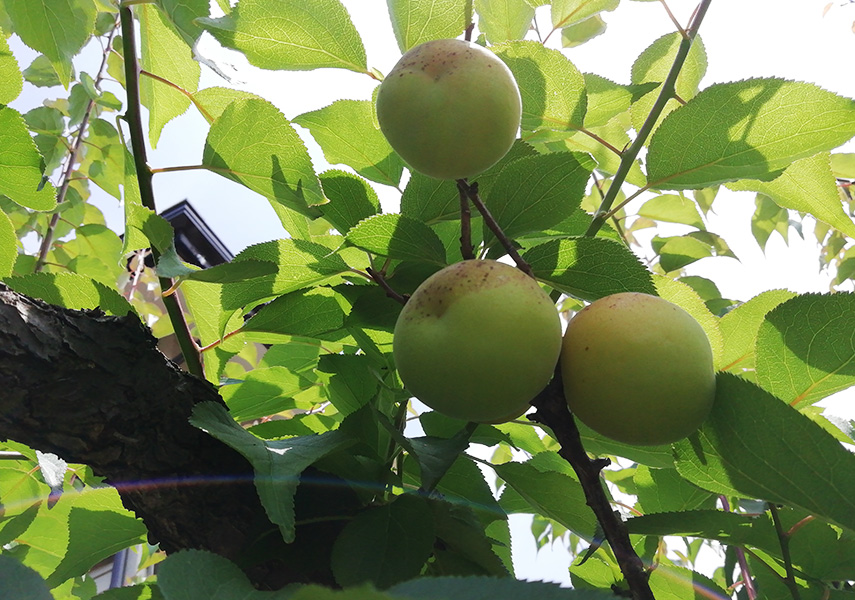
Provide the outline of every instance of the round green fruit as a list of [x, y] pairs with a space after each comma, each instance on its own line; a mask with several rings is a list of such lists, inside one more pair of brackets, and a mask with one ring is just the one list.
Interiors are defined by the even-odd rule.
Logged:
[[619, 293], [595, 301], [572, 318], [565, 332], [560, 362], [565, 396], [572, 412], [584, 423], [599, 433], [616, 441], [636, 445], [667, 444], [683, 438], [698, 429], [710, 412], [715, 394], [715, 377], [712, 352], [707, 336], [698, 322], [683, 309], [661, 298], [641, 293]]
[[411, 394], [433, 409], [455, 418], [485, 423], [511, 420], [523, 413], [530, 402], [548, 383], [556, 366], [561, 347], [561, 324], [556, 308], [548, 296], [533, 279], [513, 267], [491, 260], [467, 260], [447, 267], [431, 276], [418, 287], [404, 307], [396, 323], [393, 346], [395, 362], [401, 379]]
[[380, 85], [376, 102], [379, 125], [391, 146], [414, 170], [433, 178], [451, 180], [471, 177], [484, 171], [500, 160], [508, 151], [516, 138], [521, 118], [521, 100], [516, 81], [507, 66], [491, 51], [470, 42], [454, 39], [443, 39], [426, 42], [413, 48], [404, 54]]

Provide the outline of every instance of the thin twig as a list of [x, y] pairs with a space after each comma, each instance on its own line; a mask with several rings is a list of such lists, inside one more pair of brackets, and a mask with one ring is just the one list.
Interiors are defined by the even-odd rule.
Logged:
[[[757, 596], [757, 592], [751, 572], [751, 570], [748, 564], [744, 548], [735, 545], [734, 549], [742, 576], [743, 583], [749, 600], [756, 600]], [[730, 512], [731, 508], [726, 496], [720, 494], [719, 499], [722, 505], [723, 510]]]
[[684, 39], [687, 37], [686, 31], [683, 28], [670, 9], [670, 8], [665, 0], [660, 0], [660, 1], [669, 17]]
[[[90, 98], [87, 104], [73, 144], [69, 147], [67, 161], [61, 176], [61, 182], [56, 199], [57, 205], [61, 205], [65, 200], [72, 178], [78, 154], [82, 145], [95, 104], [94, 100]], [[52, 215], [47, 228], [42, 238], [34, 269], [35, 273], [41, 271], [45, 264], [46, 257], [52, 247], [55, 229], [59, 221], [60, 213], [58, 209]], [[117, 31], [119, 23], [118, 18], [108, 36], [106, 47], [103, 53], [101, 64], [94, 80], [95, 89], [100, 91], [100, 84], [103, 79], [112, 42]]]
[[556, 369], [555, 375], [550, 383], [532, 402], [537, 411], [528, 416], [529, 419], [549, 427], [560, 445], [559, 455], [569, 463], [576, 473], [585, 495], [587, 504], [593, 511], [613, 552], [634, 600], [656, 600], [648, 583], [649, 573], [634, 549], [624, 522], [612, 508], [601, 481], [601, 470], [611, 462], [605, 458], [590, 459], [582, 444], [579, 432], [564, 396], [560, 369]]
[[383, 273], [368, 266], [365, 270], [368, 274], [386, 293], [387, 297], [391, 298], [402, 304], [406, 304], [409, 298], [409, 295], [403, 295], [394, 290], [387, 282]]
[[585, 235], [593, 237], [606, 221], [612, 205], [634, 162], [657, 122], [668, 101], [675, 96], [675, 84], [703, 19], [712, 0], [702, 0], [694, 14], [689, 27], [679, 47], [670, 71], [648, 116], [630, 147], [622, 153], [621, 161], [608, 192], [605, 197]]
[[471, 231], [471, 212], [468, 197], [464, 189], [458, 186], [460, 202], [461, 226], [460, 247], [461, 251], [461, 255], [464, 260], [475, 259], [474, 249], [472, 244]]
[[[139, 82], [140, 67], [137, 59], [136, 36], [132, 10], [124, 4], [120, 9], [127, 98], [127, 105], [124, 119], [128, 125], [133, 156], [142, 205], [156, 213], [152, 181], [152, 174], [147, 161], [142, 121]], [[189, 372], [204, 379], [204, 370], [197, 346], [191, 335], [189, 327], [177, 295], [170, 295], [162, 299]], [[173, 286], [170, 278], [159, 277], [160, 288], [165, 291]], [[152, 255], [156, 265], [160, 256], [157, 248], [151, 248]]]
[[507, 237], [480, 197], [478, 190], [478, 183], [474, 181], [471, 185], [463, 179], [457, 179], [458, 189], [465, 193], [469, 200], [473, 203], [484, 219], [485, 223], [502, 245], [508, 254], [514, 261], [517, 267], [532, 278], [534, 277], [531, 267], [521, 256], [514, 246], [512, 241]]
[[784, 532], [777, 506], [770, 502], [769, 510], [773, 520], [781, 548], [786, 574], [785, 583], [789, 590], [794, 600], [800, 600], [800, 594], [799, 587], [796, 581], [789, 545], [790, 535], [788, 532]]

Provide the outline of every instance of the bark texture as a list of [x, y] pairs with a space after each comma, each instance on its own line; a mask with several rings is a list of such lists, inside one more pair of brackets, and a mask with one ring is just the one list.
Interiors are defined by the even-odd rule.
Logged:
[[[274, 552], [259, 552], [257, 540], [276, 529], [268, 520], [253, 487], [251, 466], [241, 455], [187, 422], [195, 403], [222, 400], [213, 386], [178, 369], [157, 350], [155, 339], [136, 316], [106, 316], [100, 311], [76, 311], [52, 306], [0, 286], [0, 438], [15, 440], [42, 451], [54, 453], [69, 462], [86, 464], [117, 488], [125, 506], [144, 521], [152, 537], [167, 553], [186, 548], [206, 549], [238, 562], [260, 588], [275, 588], [292, 581], [314, 581], [328, 583], [329, 575], [287, 565], [287, 557], [299, 547], [281, 547]], [[246, 562], [254, 553], [257, 559]]]

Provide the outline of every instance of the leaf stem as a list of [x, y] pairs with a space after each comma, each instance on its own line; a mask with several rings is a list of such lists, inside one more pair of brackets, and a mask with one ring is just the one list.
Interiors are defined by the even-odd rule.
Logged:
[[789, 545], [790, 533], [784, 531], [777, 506], [773, 503], [769, 503], [769, 510], [772, 517], [779, 541], [786, 572], [785, 583], [789, 590], [794, 600], [800, 600], [800, 596], [799, 587], [796, 581]]
[[594, 513], [612, 550], [630, 590], [633, 600], [656, 600], [649, 586], [649, 573], [634, 549], [624, 522], [612, 508], [601, 481], [601, 470], [611, 462], [605, 458], [590, 459], [583, 445], [578, 428], [565, 400], [560, 368], [556, 368], [555, 374], [551, 382], [532, 402], [537, 412], [529, 415], [529, 419], [549, 427], [560, 445], [559, 455], [569, 463], [576, 473], [586, 498], [586, 503]]
[[534, 275], [530, 266], [521, 256], [514, 246], [512, 242], [505, 234], [480, 197], [478, 190], [478, 183], [474, 181], [471, 185], [464, 179], [458, 179], [457, 182], [458, 189], [473, 203], [484, 219], [484, 222], [500, 242], [508, 254], [514, 261], [517, 267], [534, 279]]
[[[750, 568], [747, 561], [746, 556], [745, 549], [736, 545], [734, 548], [742, 577], [745, 590], [749, 600], [756, 600], [757, 594]], [[730, 504], [725, 495], [720, 495], [719, 499], [722, 505], [723, 510], [730, 512]]]
[[155, 74], [141, 69], [140, 74], [148, 77], [164, 84], [172, 88], [186, 96], [195, 106], [206, 120], [210, 123], [214, 122], [214, 117], [199, 103], [192, 92], [190, 92], [173, 82]]
[[592, 222], [585, 234], [587, 236], [595, 236], [606, 220], [613, 203], [634, 162], [656, 124], [668, 101], [675, 96], [675, 84], [703, 19], [712, 0], [702, 0], [694, 14], [689, 27], [685, 32], [669, 73], [663, 84], [658, 97], [645, 121], [632, 144], [622, 155], [620, 164], [611, 185]]
[[619, 157], [621, 157], [623, 153], [621, 151], [601, 137], [587, 129], [583, 127], [581, 127], [577, 130], [588, 136], [596, 141], [611, 151]]
[[[147, 160], [142, 122], [139, 80], [140, 67], [137, 59], [136, 36], [132, 10], [124, 4], [119, 11], [121, 23], [127, 98], [127, 104], [124, 120], [128, 123], [131, 145], [142, 204], [147, 208], [156, 213], [156, 208], [152, 183], [152, 173], [148, 165]], [[204, 371], [198, 349], [192, 337], [177, 295], [170, 295], [162, 299], [189, 372], [204, 379]], [[161, 289], [166, 290], [172, 287], [173, 283], [169, 278], [159, 277]], [[152, 247], [152, 255], [156, 265], [159, 258], [159, 251]]]
[[[61, 182], [56, 199], [57, 205], [62, 204], [65, 200], [72, 178], [78, 154], [82, 145], [95, 104], [94, 100], [90, 98], [87, 104], [73, 144], [69, 147], [67, 161], [61, 177]], [[46, 257], [53, 244], [54, 233], [60, 217], [60, 211], [58, 210], [52, 214], [47, 228], [42, 238], [34, 269], [35, 273], [41, 271], [45, 264]], [[119, 26], [118, 18], [109, 34], [106, 46], [103, 52], [101, 64], [94, 80], [94, 87], [98, 89], [103, 78], [113, 40]]]

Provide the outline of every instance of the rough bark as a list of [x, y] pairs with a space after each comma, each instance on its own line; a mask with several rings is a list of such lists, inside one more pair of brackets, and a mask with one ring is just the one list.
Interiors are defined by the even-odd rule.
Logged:
[[201, 401], [223, 402], [213, 386], [178, 369], [155, 348], [156, 341], [136, 316], [116, 317], [97, 311], [75, 311], [52, 306], [11, 291], [0, 283], [0, 438], [15, 440], [42, 451], [54, 453], [70, 462], [86, 464], [117, 489], [126, 507], [143, 519], [152, 537], [167, 553], [186, 548], [207, 549], [240, 563], [259, 587], [276, 588], [290, 581], [327, 579], [324, 573], [300, 573], [282, 564], [282, 554], [272, 560], [269, 554], [249, 566], [245, 558], [259, 537], [274, 529], [266, 517], [252, 483], [252, 468], [240, 454], [187, 423], [193, 406]]

